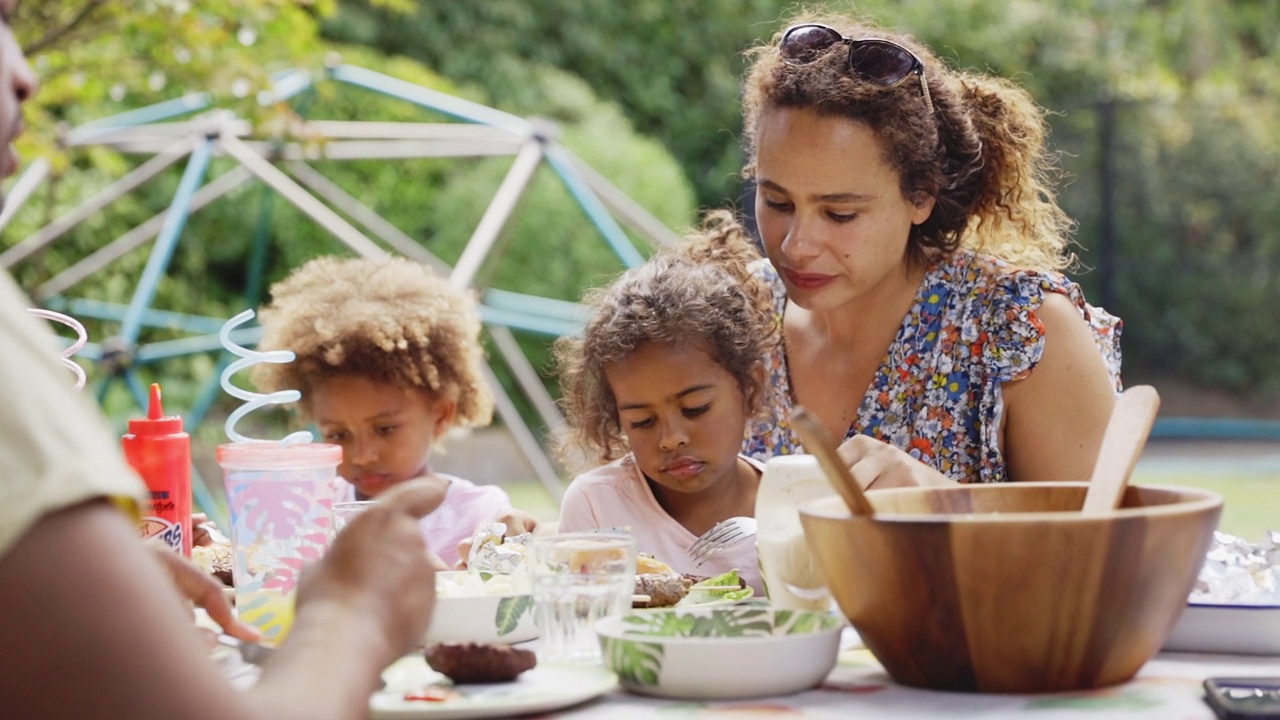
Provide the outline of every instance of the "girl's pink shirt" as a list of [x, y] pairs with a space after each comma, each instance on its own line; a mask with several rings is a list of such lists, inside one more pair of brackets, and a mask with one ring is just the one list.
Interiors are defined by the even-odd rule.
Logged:
[[[738, 541], [698, 566], [687, 551], [697, 538], [662, 508], [638, 468], [628, 456], [578, 476], [567, 489], [562, 501], [559, 526], [559, 532], [580, 532], [601, 529], [628, 530], [636, 540], [638, 552], [650, 554], [682, 574], [713, 576], [735, 569], [760, 598], [765, 595], [759, 569], [754, 536]], [[740, 455], [761, 473], [764, 466], [757, 460]]]

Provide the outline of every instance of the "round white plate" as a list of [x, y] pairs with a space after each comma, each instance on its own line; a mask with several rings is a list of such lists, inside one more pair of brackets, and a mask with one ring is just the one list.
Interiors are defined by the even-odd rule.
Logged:
[[576, 705], [609, 692], [618, 684], [616, 676], [602, 667], [587, 665], [541, 665], [520, 675], [515, 681], [506, 683], [458, 685], [451, 688], [462, 696], [441, 701], [404, 700], [404, 694], [433, 683], [447, 682], [443, 676], [429, 668], [421, 656], [413, 656], [400, 659], [383, 673], [386, 688], [374, 694], [369, 702], [371, 720], [434, 720], [502, 717], [555, 710]]

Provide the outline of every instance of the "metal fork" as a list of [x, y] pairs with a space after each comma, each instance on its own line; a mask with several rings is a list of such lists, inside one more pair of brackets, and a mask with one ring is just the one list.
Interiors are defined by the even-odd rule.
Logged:
[[727, 546], [744, 538], [754, 536], [757, 532], [757, 522], [754, 518], [742, 516], [728, 518], [718, 523], [702, 535], [690, 546], [689, 551], [692, 559], [699, 565], [703, 564], [709, 557], [721, 551]]

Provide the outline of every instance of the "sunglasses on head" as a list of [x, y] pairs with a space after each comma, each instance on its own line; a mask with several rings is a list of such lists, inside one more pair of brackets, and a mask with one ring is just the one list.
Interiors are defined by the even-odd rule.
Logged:
[[833, 28], [818, 24], [801, 24], [790, 27], [784, 32], [779, 48], [782, 59], [789, 64], [806, 64], [813, 61], [837, 44], [849, 46], [848, 64], [850, 72], [857, 77], [884, 87], [895, 87], [912, 75], [918, 76], [921, 93], [931, 113], [934, 108], [925, 78], [923, 62], [913, 53], [899, 44], [883, 39], [867, 38], [855, 40], [845, 37]]

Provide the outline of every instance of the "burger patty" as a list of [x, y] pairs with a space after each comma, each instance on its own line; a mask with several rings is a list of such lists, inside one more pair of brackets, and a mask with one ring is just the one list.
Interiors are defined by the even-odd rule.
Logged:
[[427, 647], [423, 654], [430, 668], [448, 677], [457, 684], [503, 682], [512, 681], [520, 674], [536, 666], [537, 660], [535, 652], [507, 645], [497, 645], [470, 643], [455, 644], [440, 643]]
[[651, 573], [636, 575], [635, 594], [649, 596], [648, 603], [643, 603], [643, 607], [667, 607], [672, 606], [679, 602], [688, 592], [688, 586], [681, 575], [675, 574], [656, 574]]

